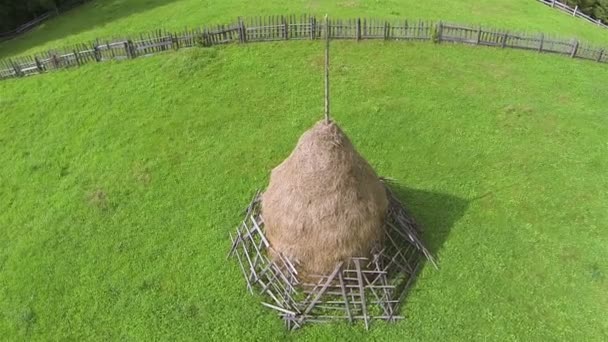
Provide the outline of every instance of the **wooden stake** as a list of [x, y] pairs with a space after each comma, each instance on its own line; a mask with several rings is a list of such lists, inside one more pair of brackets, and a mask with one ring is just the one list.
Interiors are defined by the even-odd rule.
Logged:
[[339, 262], [336, 267], [332, 273], [327, 279], [322, 287], [316, 294], [314, 298], [300, 317], [299, 323], [302, 323], [306, 316], [311, 312], [315, 305], [320, 299], [326, 291], [329, 286], [336, 276], [341, 270], [343, 262]]
[[326, 42], [325, 51], [325, 120], [326, 124], [330, 124], [330, 117], [329, 110], [330, 112], [329, 91], [329, 20], [327, 14], [325, 17], [325, 38]]
[[347, 296], [343, 278], [342, 273], [343, 272], [339, 272], [338, 275], [341, 289], [342, 297], [344, 301], [346, 312], [348, 316], [349, 322], [353, 323], [353, 320], [349, 305], [349, 301]]
[[361, 307], [364, 321], [366, 329], [367, 330], [369, 329], [369, 325], [368, 320], [366, 304], [365, 293], [363, 283], [363, 279], [359, 262], [359, 259], [354, 259], [354, 261], [356, 269], [358, 281], [358, 285], [361, 301]]

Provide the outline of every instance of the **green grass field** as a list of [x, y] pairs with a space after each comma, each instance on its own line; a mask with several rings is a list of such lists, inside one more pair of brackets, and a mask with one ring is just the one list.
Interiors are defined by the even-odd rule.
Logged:
[[[0, 329], [5, 340], [303, 340], [324, 341], [381, 340], [385, 341], [522, 340], [604, 341], [608, 336], [608, 232], [608, 152], [608, 114], [605, 104], [607, 67], [602, 64], [522, 51], [424, 43], [353, 41], [332, 42], [332, 110], [335, 118], [379, 174], [397, 179], [405, 202], [426, 231], [425, 238], [440, 264], [439, 271], [426, 266], [401, 312], [408, 318], [394, 326], [376, 322], [368, 333], [362, 325], [308, 326], [294, 333], [286, 332], [276, 315], [259, 304], [261, 297], [249, 296], [236, 262], [225, 258], [229, 247], [228, 232], [233, 230], [255, 189], [265, 187], [271, 169], [289, 154], [300, 134], [323, 116], [323, 43], [303, 41], [187, 49], [147, 58], [87, 65], [81, 68], [0, 82]], [[194, 3], [187, 0], [121, 16], [112, 23], [145, 27], [172, 7]], [[66, 17], [48, 23], [48, 27], [0, 47], [6, 54], [36, 48], [51, 28], [69, 24]], [[264, 12], [269, 4], [257, 6], [236, 3], [216, 6], [206, 14]], [[401, 12], [405, 5], [383, 3], [369, 8], [344, 7], [343, 14]], [[538, 12], [559, 22], [562, 15], [538, 4]], [[82, 7], [69, 16], [84, 24], [89, 9]], [[519, 22], [506, 17], [495, 21], [502, 26]], [[579, 29], [595, 35], [594, 28], [581, 22]], [[432, 16], [432, 9], [420, 9], [421, 17]], [[60, 38], [74, 39], [95, 29]], [[453, 14], [466, 17], [466, 6]], [[112, 30], [110, 20], [98, 30]]]

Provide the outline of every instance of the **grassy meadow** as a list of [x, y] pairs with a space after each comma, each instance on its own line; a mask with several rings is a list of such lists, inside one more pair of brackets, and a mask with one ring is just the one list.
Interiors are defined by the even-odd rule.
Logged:
[[[605, 99], [608, 70], [603, 64], [523, 51], [443, 44], [371, 41], [332, 42], [332, 113], [357, 147], [381, 175], [397, 179], [402, 199], [425, 229], [424, 238], [439, 261], [440, 270], [425, 266], [401, 313], [407, 318], [398, 324], [373, 323], [371, 330], [344, 324], [309, 326], [290, 334], [274, 313], [259, 304], [261, 297], [249, 295], [236, 261], [225, 259], [230, 245], [227, 233], [235, 228], [253, 192], [267, 183], [270, 170], [288, 156], [300, 135], [323, 116], [323, 43], [302, 41], [196, 48], [119, 62], [102, 63], [0, 83], [0, 336], [8, 341], [276, 340], [349, 341], [366, 340], [479, 341], [604, 341], [608, 335], [608, 210], [608, 112]], [[548, 28], [600, 40], [606, 34], [532, 1], [480, 1], [475, 5], [456, 0], [442, 9], [407, 1], [349, 2], [334, 3], [269, 1], [257, 5], [237, 1], [208, 3], [200, 18], [216, 22], [242, 14], [304, 12], [315, 6], [316, 11], [352, 15], [440, 17], [523, 28], [537, 12], [534, 29]], [[127, 6], [125, 1], [92, 2], [17, 40], [0, 45], [0, 54], [20, 53], [127, 28], [137, 32], [160, 23], [169, 27], [194, 18], [201, 1], [133, 1], [133, 11], [111, 14], [107, 8]], [[96, 23], [95, 8], [109, 20]]]

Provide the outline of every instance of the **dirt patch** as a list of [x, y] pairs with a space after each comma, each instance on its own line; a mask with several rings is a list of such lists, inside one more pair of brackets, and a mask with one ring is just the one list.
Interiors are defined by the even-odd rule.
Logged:
[[21, 320], [25, 327], [28, 332], [33, 328], [37, 321], [37, 316], [34, 310], [30, 307], [29, 307], [22, 311], [22, 312], [20, 316]]
[[343, 1], [338, 3], [338, 6], [344, 8], [355, 8], [360, 7], [360, 1], [352, 0], [346, 0], [348, 1]]
[[542, 117], [541, 122], [541, 129], [548, 134], [552, 134], [558, 131], [559, 131], [559, 120], [553, 115], [546, 115]]
[[60, 178], [67, 177], [65, 176], [69, 175], [69, 167], [68, 165], [64, 165], [62, 166], [61, 166], [59, 174]]
[[567, 94], [560, 94], [557, 98], [559, 103], [563, 105], [570, 105], [572, 102], [572, 96], [571, 96]]
[[504, 109], [505, 114], [514, 115], [518, 117], [522, 115], [523, 114], [529, 114], [533, 113], [534, 109], [532, 107], [525, 105], [507, 105]]
[[517, 104], [513, 105], [508, 105], [504, 107], [502, 111], [498, 113], [498, 125], [503, 129], [510, 132], [515, 132], [525, 128], [526, 125], [533, 121], [532, 115], [533, 117], [534, 110], [531, 106]]
[[324, 55], [319, 54], [317, 55], [316, 55], [311, 58], [309, 63], [312, 68], [316, 71], [323, 71], [324, 69], [325, 64], [324, 63]]
[[88, 203], [93, 207], [102, 210], [106, 210], [110, 208], [110, 203], [106, 192], [102, 189], [97, 189], [95, 190], [90, 192], [87, 197], [88, 197]]
[[311, 0], [313, 1], [309, 1], [308, 6], [307, 6], [309, 10], [311, 10], [315, 11], [319, 9], [319, 0]]
[[566, 247], [564, 248], [563, 248], [560, 254], [560, 258], [562, 262], [566, 264], [571, 263], [575, 263], [579, 261], [580, 259], [580, 253], [577, 248], [571, 247]]
[[132, 170], [132, 175], [135, 181], [140, 184], [145, 185], [149, 185], [152, 179], [152, 176], [148, 166], [140, 162], [137, 162], [133, 165]]

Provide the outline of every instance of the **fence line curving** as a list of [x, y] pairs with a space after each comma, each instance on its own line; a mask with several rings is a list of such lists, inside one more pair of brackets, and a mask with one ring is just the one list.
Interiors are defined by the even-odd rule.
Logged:
[[576, 39], [564, 40], [540, 33], [535, 34], [517, 33], [502, 30], [442, 22], [399, 20], [386, 20], [362, 18], [340, 19], [329, 19], [327, 27], [324, 21], [310, 15], [281, 15], [264, 17], [241, 18], [230, 24], [184, 30], [180, 32], [171, 32], [161, 29], [141, 35], [111, 40], [96, 40], [92, 42], [77, 44], [59, 49], [53, 49], [41, 54], [0, 60], [0, 79], [28, 76], [45, 72], [111, 60], [133, 59], [142, 56], [147, 56], [166, 51], [198, 46], [207, 47], [231, 43], [243, 43], [285, 40], [308, 40], [323, 39], [326, 28], [330, 39], [338, 39], [365, 40], [369, 39], [388, 40], [448, 42], [502, 48], [510, 48], [557, 54], [608, 64], [608, 50], [591, 46]]

